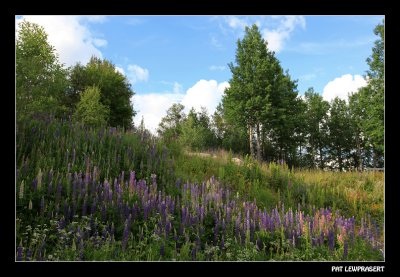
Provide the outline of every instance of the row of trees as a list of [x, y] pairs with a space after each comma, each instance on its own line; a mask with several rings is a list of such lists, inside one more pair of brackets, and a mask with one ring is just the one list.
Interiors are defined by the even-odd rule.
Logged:
[[16, 97], [17, 119], [19, 121], [29, 118], [47, 118], [53, 116], [61, 118], [71, 117], [75, 120], [90, 125], [107, 125], [115, 127], [120, 126], [128, 129], [132, 127], [133, 117], [136, 113], [131, 105], [130, 100], [134, 93], [126, 77], [122, 74], [116, 71], [115, 67], [109, 60], [92, 57], [86, 65], [77, 64], [69, 68], [65, 68], [59, 61], [56, 51], [49, 43], [47, 35], [42, 26], [24, 20], [19, 25], [19, 30], [16, 42]]
[[267, 42], [263, 40], [256, 25], [246, 29], [244, 38], [237, 41], [236, 64], [230, 63], [229, 67], [232, 73], [230, 87], [226, 89], [221, 102], [212, 116], [208, 116], [205, 108], [198, 112], [191, 110], [188, 115], [183, 114], [184, 107], [180, 104], [174, 104], [159, 124], [158, 134], [167, 139], [179, 139], [183, 144], [196, 149], [223, 148], [250, 155], [260, 160], [272, 161], [285, 160], [289, 165], [314, 168], [349, 169], [362, 169], [366, 167], [382, 167], [384, 159], [384, 32], [383, 23], [376, 26], [374, 33], [380, 37], [375, 43], [372, 56], [366, 59], [370, 69], [367, 73], [368, 85], [349, 95], [347, 101], [337, 98], [328, 103], [312, 87], [306, 91], [303, 98], [298, 95], [296, 80], [291, 79], [288, 71], [284, 71], [274, 53], [268, 50]]

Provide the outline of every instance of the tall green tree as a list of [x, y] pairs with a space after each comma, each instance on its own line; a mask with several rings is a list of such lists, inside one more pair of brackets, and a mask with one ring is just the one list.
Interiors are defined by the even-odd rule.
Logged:
[[329, 111], [330, 115], [327, 123], [328, 129], [329, 153], [332, 165], [330, 166], [333, 168], [338, 168], [341, 172], [345, 168], [349, 168], [349, 162], [351, 150], [353, 147], [354, 143], [352, 139], [352, 130], [350, 112], [345, 100], [343, 100], [337, 97], [332, 100]]
[[307, 150], [308, 164], [311, 168], [317, 166], [322, 169], [325, 167], [326, 153], [328, 148], [327, 141], [327, 131], [328, 113], [330, 106], [328, 102], [324, 100], [319, 93], [315, 92], [313, 88], [309, 88], [305, 93], [305, 102], [307, 107], [305, 121], [305, 130], [306, 130], [305, 134], [307, 138]]
[[182, 133], [181, 140], [183, 144], [197, 150], [202, 150], [206, 149], [217, 148], [217, 142], [216, 137], [212, 129], [210, 119], [207, 112], [206, 108], [202, 107], [200, 112], [196, 112], [193, 107], [190, 111], [186, 119], [182, 125]]
[[[246, 126], [248, 134], [250, 152], [253, 157], [261, 158], [261, 132], [263, 127], [262, 123], [271, 114], [269, 97], [272, 88], [271, 83], [275, 75], [276, 63], [272, 53], [267, 50], [267, 43], [261, 36], [258, 27], [254, 24], [251, 28], [245, 27], [245, 34], [243, 39], [237, 41], [236, 60], [236, 65], [230, 62], [229, 67], [232, 73], [232, 77], [230, 81], [230, 87], [226, 89], [222, 100], [224, 107], [226, 116]], [[255, 136], [256, 144], [256, 151], [254, 151], [253, 142]]]
[[249, 152], [248, 133], [245, 125], [240, 123], [236, 121], [231, 117], [227, 117], [225, 114], [224, 107], [221, 102], [217, 107], [212, 117], [212, 127], [216, 141], [216, 145], [225, 149], [238, 153], [244, 154]]
[[378, 166], [380, 160], [383, 160], [384, 150], [384, 20], [382, 23], [377, 25], [373, 32], [379, 37], [375, 42], [372, 51], [372, 55], [367, 60], [369, 67], [367, 74], [369, 80], [367, 89], [362, 91], [362, 96], [367, 104], [366, 109], [367, 120], [363, 124], [365, 133], [369, 138], [373, 147], [374, 155], [374, 167]]
[[299, 121], [299, 114], [302, 110], [300, 97], [298, 98], [296, 81], [292, 80], [288, 70], [284, 73], [279, 61], [275, 59], [274, 77], [270, 83], [272, 84], [272, 89], [270, 95], [271, 106], [270, 108], [271, 112], [270, 116], [265, 119], [264, 126], [268, 126], [271, 131], [269, 138], [272, 140], [276, 148], [276, 154], [278, 155], [277, 159], [283, 159], [292, 164], [296, 158], [296, 151], [298, 144], [298, 134], [300, 131], [301, 124]]
[[166, 116], [162, 118], [157, 131], [158, 135], [162, 137], [168, 141], [171, 140], [177, 140], [182, 132], [182, 124], [186, 118], [184, 111], [183, 113], [184, 107], [182, 104], [174, 103], [167, 111]]
[[24, 20], [18, 25], [19, 29], [16, 40], [16, 98], [17, 120], [22, 120], [33, 116], [42, 118], [51, 115], [61, 115], [63, 111], [60, 101], [67, 86], [66, 71], [58, 60], [56, 50], [48, 43], [48, 36], [42, 26]]
[[98, 127], [99, 126], [105, 126], [110, 112], [108, 107], [103, 105], [100, 101], [100, 97], [101, 97], [99, 88], [94, 86], [92, 87], [87, 87], [85, 91], [81, 94], [81, 98], [77, 105], [77, 107], [73, 117], [74, 121], [80, 122], [86, 125]]
[[116, 70], [115, 66], [109, 60], [92, 57], [88, 63], [84, 66], [79, 63], [72, 68], [70, 76], [71, 88], [68, 95], [65, 100], [71, 111], [73, 111], [81, 93], [88, 87], [96, 86], [100, 89], [101, 99], [101, 103], [110, 109], [110, 113], [108, 121], [108, 125], [116, 127], [119, 126], [127, 128], [131, 128], [133, 125], [133, 117], [137, 114], [131, 103], [131, 98], [134, 94], [131, 88], [131, 85], [126, 77]]

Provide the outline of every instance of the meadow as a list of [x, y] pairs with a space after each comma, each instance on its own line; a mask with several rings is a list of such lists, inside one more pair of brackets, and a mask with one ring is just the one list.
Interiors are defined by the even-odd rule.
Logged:
[[380, 172], [336, 172], [287, 168], [287, 164], [261, 163], [247, 156], [242, 158], [243, 164], [239, 165], [232, 161], [233, 154], [221, 151], [214, 157], [190, 155], [177, 143], [165, 143], [143, 133], [110, 128], [91, 128], [68, 121], [27, 121], [16, 126], [16, 245], [15, 260], [20, 261], [209, 261], [371, 261], [384, 260], [384, 174]]

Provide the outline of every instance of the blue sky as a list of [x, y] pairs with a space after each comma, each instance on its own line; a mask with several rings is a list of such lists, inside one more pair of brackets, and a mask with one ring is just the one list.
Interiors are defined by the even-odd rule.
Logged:
[[56, 49], [62, 62], [69, 66], [79, 62], [85, 64], [92, 55], [111, 60], [116, 66], [130, 81], [135, 94], [132, 100], [134, 108], [138, 113], [134, 120], [137, 125], [143, 116], [147, 127], [154, 131], [168, 107], [177, 102], [184, 104], [187, 112], [192, 106], [198, 109], [204, 105], [212, 114], [232, 76], [227, 64], [235, 61], [236, 42], [243, 37], [245, 26], [258, 25], [262, 35], [268, 41], [269, 49], [274, 50], [284, 69], [288, 69], [293, 79], [298, 79], [298, 89], [300, 96], [311, 86], [328, 100], [336, 96], [346, 98], [348, 92], [353, 91], [367, 83], [362, 76], [368, 68], [366, 61], [377, 38], [373, 33], [374, 28], [385, 16], [22, 16], [16, 16], [16, 22], [24, 19], [41, 24], [49, 35], [49, 41]]

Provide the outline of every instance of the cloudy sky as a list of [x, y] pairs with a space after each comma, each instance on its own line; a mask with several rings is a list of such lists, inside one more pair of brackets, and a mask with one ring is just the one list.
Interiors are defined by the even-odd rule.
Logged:
[[383, 20], [384, 16], [16, 16], [16, 24], [24, 19], [42, 25], [48, 34], [50, 43], [56, 48], [61, 62], [67, 67], [79, 62], [86, 64], [92, 55], [111, 60], [119, 71], [127, 76], [135, 93], [132, 101], [134, 108], [138, 113], [133, 121], [138, 125], [143, 115], [147, 129], [155, 131], [161, 118], [173, 103], [181, 103], [186, 107], [186, 111], [193, 107], [199, 110], [204, 105], [210, 113], [214, 112], [231, 77], [231, 73], [227, 64], [235, 61], [236, 41], [243, 38], [245, 26], [258, 25], [262, 35], [268, 42], [269, 49], [274, 51], [284, 69], [288, 69], [292, 78], [298, 80], [298, 89], [300, 96], [311, 86], [326, 99], [330, 100], [337, 96], [346, 98], [348, 93], [366, 84], [363, 76], [368, 68], [365, 60], [370, 55], [374, 42], [377, 38], [373, 33], [374, 27]]

